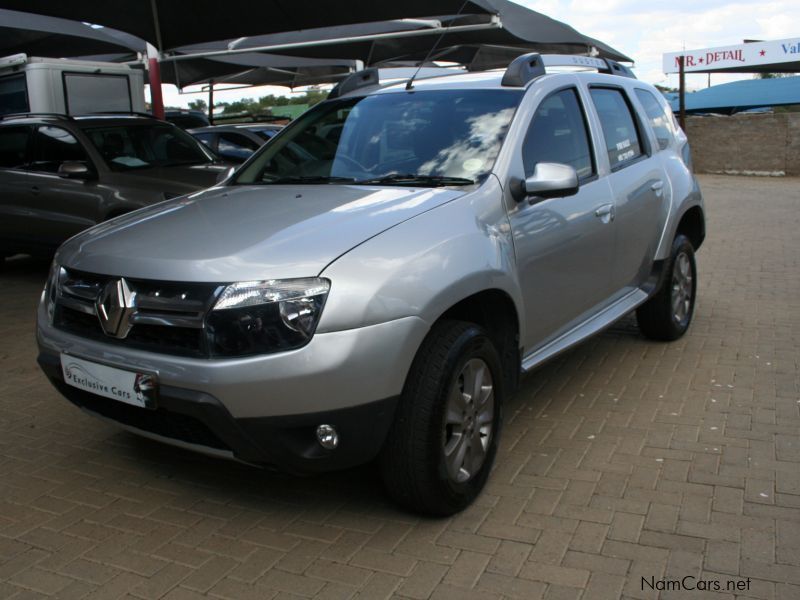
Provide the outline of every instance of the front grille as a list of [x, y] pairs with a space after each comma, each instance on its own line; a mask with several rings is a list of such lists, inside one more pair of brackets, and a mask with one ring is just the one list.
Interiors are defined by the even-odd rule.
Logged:
[[130, 405], [125, 403], [111, 400], [78, 390], [70, 390], [70, 396], [75, 403], [97, 414], [137, 429], [184, 442], [222, 450], [230, 450], [229, 446], [222, 441], [207, 425], [198, 419], [191, 416], [160, 408], [153, 410]]
[[65, 270], [60, 280], [54, 315], [54, 327], [78, 336], [117, 345], [161, 353], [193, 357], [209, 357], [209, 345], [206, 338], [205, 315], [214, 303], [221, 288], [218, 284], [180, 283], [131, 279], [125, 279], [135, 298], [135, 308], [129, 318], [131, 326], [127, 335], [122, 339], [107, 335], [102, 327], [95, 308], [95, 302], [110, 281], [118, 279], [112, 277]]

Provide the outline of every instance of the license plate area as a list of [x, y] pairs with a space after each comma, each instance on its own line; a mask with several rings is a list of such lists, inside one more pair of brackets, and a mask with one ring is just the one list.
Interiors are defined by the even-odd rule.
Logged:
[[156, 405], [158, 386], [156, 376], [152, 374], [130, 371], [93, 362], [62, 353], [61, 358], [62, 373], [65, 383], [78, 389], [114, 400], [142, 408], [155, 409]]

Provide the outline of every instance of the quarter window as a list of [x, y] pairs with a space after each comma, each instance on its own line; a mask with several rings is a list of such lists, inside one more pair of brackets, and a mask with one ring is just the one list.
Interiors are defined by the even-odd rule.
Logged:
[[62, 163], [70, 161], [84, 162], [89, 164], [89, 158], [85, 150], [73, 135], [60, 127], [42, 126], [37, 129], [34, 159], [31, 165], [31, 169], [37, 171], [56, 173]]
[[574, 167], [580, 179], [591, 176], [594, 172], [592, 154], [585, 120], [575, 89], [567, 89], [556, 93], [545, 99], [538, 108], [527, 133], [523, 146], [523, 160], [526, 177], [533, 175], [536, 165], [541, 162], [548, 162], [566, 164]]
[[637, 88], [635, 92], [644, 109], [650, 123], [653, 129], [660, 149], [662, 150], [668, 147], [674, 138], [674, 133], [672, 128], [673, 122], [672, 115], [667, 113], [665, 108], [656, 98], [652, 93], [646, 90]]
[[643, 147], [629, 103], [621, 90], [606, 88], [591, 88], [590, 93], [602, 126], [609, 162], [612, 169], [619, 168], [643, 155]]
[[27, 149], [31, 131], [30, 127], [5, 127], [0, 130], [0, 168], [21, 168], [25, 166], [27, 162]]

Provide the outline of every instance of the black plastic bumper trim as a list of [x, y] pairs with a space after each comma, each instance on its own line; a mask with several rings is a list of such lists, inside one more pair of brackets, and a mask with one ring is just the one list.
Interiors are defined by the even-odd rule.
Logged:
[[[379, 453], [393, 420], [398, 397], [393, 397], [357, 406], [321, 412], [292, 415], [250, 418], [234, 418], [216, 397], [203, 392], [165, 385], [159, 387], [158, 407], [154, 410], [127, 405], [69, 386], [64, 382], [58, 355], [44, 350], [38, 355], [38, 363], [56, 389], [73, 404], [132, 427], [185, 442], [231, 451], [236, 458], [245, 462], [298, 474], [306, 474], [344, 469], [368, 462]], [[319, 424], [333, 425], [339, 435], [339, 446], [334, 450], [326, 450], [317, 442], [316, 429]], [[170, 420], [187, 426], [179, 428], [156, 425]], [[185, 418], [197, 421], [195, 427]]]

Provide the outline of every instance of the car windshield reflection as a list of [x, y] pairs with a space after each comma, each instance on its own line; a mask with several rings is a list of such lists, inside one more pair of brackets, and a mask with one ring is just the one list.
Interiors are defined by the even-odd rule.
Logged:
[[367, 185], [410, 185], [432, 187], [447, 185], [465, 185], [483, 181], [491, 170], [521, 95], [520, 90], [477, 90], [471, 89], [379, 94], [367, 97], [347, 98], [323, 103], [291, 124], [281, 136], [267, 146], [237, 177], [233, 184], [311, 183], [322, 184], [351, 182]]

